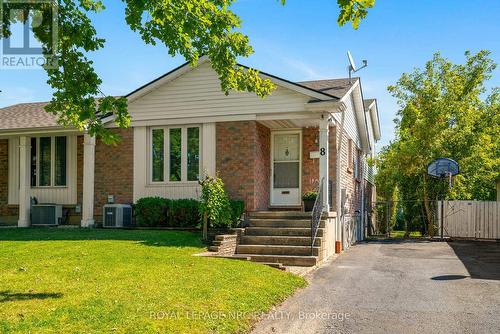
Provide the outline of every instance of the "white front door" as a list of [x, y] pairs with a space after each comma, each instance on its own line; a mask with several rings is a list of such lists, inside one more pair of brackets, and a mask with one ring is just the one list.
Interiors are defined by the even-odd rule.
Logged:
[[271, 166], [272, 170], [271, 177], [271, 205], [279, 206], [296, 205], [300, 205], [301, 201], [300, 186], [301, 170], [301, 133], [298, 131], [276, 132], [272, 134], [272, 157]]

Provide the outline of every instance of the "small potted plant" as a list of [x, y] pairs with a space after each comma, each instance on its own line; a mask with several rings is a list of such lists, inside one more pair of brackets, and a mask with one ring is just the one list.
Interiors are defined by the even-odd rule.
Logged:
[[303, 194], [302, 198], [304, 205], [304, 211], [309, 212], [313, 210], [314, 204], [317, 197], [317, 192], [313, 191], [308, 191]]

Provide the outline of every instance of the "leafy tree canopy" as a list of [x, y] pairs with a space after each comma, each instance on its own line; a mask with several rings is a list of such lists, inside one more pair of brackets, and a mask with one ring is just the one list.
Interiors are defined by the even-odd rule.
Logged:
[[[132, 30], [138, 33], [147, 44], [165, 44], [170, 55], [181, 55], [194, 66], [201, 55], [208, 55], [219, 77], [222, 90], [227, 93], [232, 90], [253, 92], [261, 97], [267, 96], [274, 87], [271, 81], [260, 78], [258, 71], [237, 66], [236, 57], [248, 57], [253, 51], [248, 37], [240, 32], [241, 20], [229, 7], [237, 0], [122, 0], [126, 5], [126, 22]], [[51, 17], [51, 4], [38, 5], [38, 10], [43, 14], [37, 17], [41, 22], [33, 29], [35, 37], [43, 44], [44, 54], [55, 53], [58, 63], [58, 67], [46, 69], [49, 78], [47, 83], [55, 90], [52, 99], [46, 110], [58, 115], [63, 125], [74, 126], [81, 130], [86, 130], [92, 135], [100, 136], [104, 141], [110, 143], [118, 139], [105, 129], [101, 120], [104, 115], [114, 114], [117, 126], [128, 127], [130, 123], [127, 107], [126, 99], [108, 96], [100, 90], [101, 80], [87, 56], [89, 52], [104, 48], [105, 40], [99, 37], [89, 17], [89, 13], [98, 13], [106, 8], [101, 0], [58, 0], [57, 17]], [[337, 0], [340, 11], [337, 24], [344, 25], [350, 21], [355, 29], [362, 19], [366, 17], [368, 9], [374, 6], [375, 0]], [[4, 9], [17, 9], [18, 15], [11, 16], [9, 10], [4, 10], [0, 32], [0, 38], [10, 36], [10, 27], [12, 23], [26, 21], [31, 14], [29, 10], [33, 6], [25, 3], [8, 3]], [[57, 20], [58, 28], [56, 42], [51, 34], [52, 20]], [[280, 0], [283, 5], [286, 0]]]
[[[443, 194], [450, 199], [462, 199], [495, 200], [495, 181], [500, 175], [500, 88], [495, 88], [486, 96], [485, 82], [490, 79], [496, 65], [489, 56], [491, 52], [483, 50], [475, 54], [465, 52], [465, 64], [455, 64], [436, 53], [431, 60], [427, 62], [424, 69], [416, 69], [410, 74], [403, 74], [397, 84], [387, 88], [397, 100], [400, 108], [395, 119], [396, 129], [396, 139], [381, 151], [378, 161], [377, 189], [384, 198], [390, 200], [397, 187], [401, 200], [422, 200], [425, 205]], [[447, 185], [427, 176], [427, 165], [437, 157], [449, 157], [460, 163], [461, 173], [454, 178], [453, 189], [449, 190]], [[430, 207], [424, 207], [430, 225], [431, 220]]]

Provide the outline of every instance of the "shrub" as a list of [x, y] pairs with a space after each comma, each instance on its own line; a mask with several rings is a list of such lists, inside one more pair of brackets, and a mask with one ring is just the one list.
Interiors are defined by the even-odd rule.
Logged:
[[302, 200], [308, 201], [309, 200], [316, 200], [318, 193], [314, 191], [308, 191], [304, 193], [302, 197]]
[[212, 178], [206, 175], [205, 179], [199, 182], [201, 186], [201, 198], [199, 212], [202, 222], [205, 215], [208, 220], [209, 226], [216, 227], [231, 227], [232, 223], [232, 218], [230, 202], [228, 197], [224, 189], [224, 185], [222, 179], [217, 176]]
[[230, 200], [231, 214], [232, 226], [236, 226], [239, 224], [240, 220], [241, 217], [244, 212], [245, 208], [245, 202], [242, 200]]
[[198, 227], [201, 222], [199, 212], [200, 201], [193, 199], [178, 199], [176, 200], [168, 200], [168, 226], [175, 227]]
[[165, 225], [166, 221], [167, 200], [163, 198], [157, 197], [146, 197], [138, 200], [135, 206], [136, 225], [138, 226], [153, 227], [158, 226]]

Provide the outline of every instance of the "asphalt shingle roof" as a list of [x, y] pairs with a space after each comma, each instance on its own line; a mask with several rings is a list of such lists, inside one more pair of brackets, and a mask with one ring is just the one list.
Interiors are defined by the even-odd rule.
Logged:
[[5, 129], [19, 129], [38, 128], [53, 127], [58, 126], [57, 117], [50, 113], [45, 112], [44, 108], [49, 102], [36, 102], [34, 103], [23, 103], [10, 106], [0, 109], [0, 130]]
[[352, 86], [360, 78], [353, 77], [350, 82], [349, 78], [330, 79], [322, 80], [307, 81], [297, 82], [299, 84], [318, 91], [341, 98], [347, 93]]

